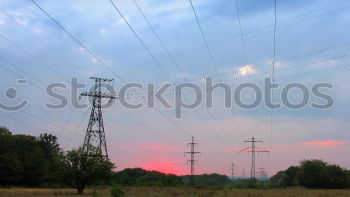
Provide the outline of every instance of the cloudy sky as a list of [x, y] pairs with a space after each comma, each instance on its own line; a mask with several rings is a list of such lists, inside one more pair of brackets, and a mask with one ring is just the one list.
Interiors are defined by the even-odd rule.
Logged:
[[[37, 135], [45, 131], [58, 135], [61, 146], [66, 150], [80, 146], [83, 142], [91, 108], [77, 109], [71, 105], [70, 79], [74, 77], [87, 88], [78, 89], [78, 93], [86, 91], [93, 84], [89, 77], [115, 78], [113, 85], [117, 90], [128, 82], [138, 82], [145, 85], [150, 83], [158, 85], [166, 83], [177, 83], [188, 80], [202, 86], [204, 77], [212, 77], [214, 81], [221, 80], [235, 87], [240, 83], [249, 82], [262, 86], [265, 77], [271, 77], [274, 47], [274, 0], [236, 0], [195, 0], [191, 1], [204, 34], [204, 40], [189, 0], [127, 0], [113, 1], [120, 14], [109, 0], [61, 0], [36, 0], [37, 6], [29, 0], [0, 0], [0, 43], [1, 105], [15, 106], [25, 100], [29, 103], [22, 109], [12, 112], [0, 108], [0, 125], [7, 127], [14, 133]], [[325, 101], [312, 95], [305, 108], [294, 110], [283, 106], [272, 113], [262, 102], [258, 107], [249, 110], [241, 109], [235, 105], [227, 110], [224, 106], [223, 93], [219, 91], [214, 92], [214, 108], [206, 109], [202, 103], [197, 109], [184, 110], [181, 119], [175, 119], [174, 108], [166, 109], [160, 103], [156, 103], [155, 108], [127, 109], [118, 103], [103, 111], [109, 156], [120, 170], [129, 167], [140, 167], [169, 173], [186, 174], [189, 167], [183, 153], [189, 150], [186, 146], [193, 135], [199, 144], [198, 149], [202, 154], [198, 158], [196, 173], [218, 173], [230, 175], [230, 162], [236, 163], [236, 174], [240, 177], [244, 168], [247, 176], [250, 168], [250, 155], [238, 151], [250, 145], [243, 141], [255, 137], [264, 142], [257, 145], [271, 153], [257, 155], [257, 168], [264, 167], [270, 175], [291, 165], [297, 165], [301, 159], [321, 159], [350, 168], [350, 162], [344, 155], [350, 151], [349, 124], [349, 52], [350, 43], [349, 36], [350, 2], [343, 0], [306, 0], [277, 0], [276, 51], [275, 81], [282, 87], [290, 83], [303, 83], [308, 89], [320, 82], [332, 84], [332, 88], [322, 90], [333, 98], [334, 104], [330, 109], [318, 110], [310, 107], [311, 102], [321, 103]], [[47, 102], [56, 104], [60, 102], [45, 93], [45, 88], [52, 83], [64, 83], [68, 87], [55, 90], [67, 98], [69, 104], [63, 108], [54, 110], [44, 106]], [[297, 102], [302, 97], [299, 90], [290, 90], [289, 95], [291, 100]], [[249, 91], [241, 97], [249, 103], [253, 97]], [[281, 90], [275, 90], [273, 101], [279, 102]], [[166, 97], [171, 103], [174, 92], [170, 90]], [[189, 92], [185, 97], [190, 101], [195, 95]], [[130, 102], [136, 100], [145, 101], [139, 98], [129, 98]], [[27, 83], [18, 83], [18, 79], [25, 79]], [[82, 98], [81, 103], [88, 102]]]

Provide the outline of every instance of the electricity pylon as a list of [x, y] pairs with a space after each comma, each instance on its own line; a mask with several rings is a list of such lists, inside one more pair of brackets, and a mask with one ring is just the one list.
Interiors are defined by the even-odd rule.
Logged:
[[231, 164], [231, 169], [230, 167], [231, 173], [231, 178], [233, 181], [234, 177], [234, 169], [235, 165], [233, 161]]
[[195, 146], [199, 146], [197, 145], [199, 144], [194, 142], [194, 138], [192, 135], [192, 142], [187, 144], [187, 148], [190, 144], [191, 148], [191, 151], [189, 152], [185, 152], [184, 155], [189, 154], [190, 154], [190, 158], [191, 159], [187, 160], [187, 164], [188, 163], [190, 162], [191, 166], [190, 177], [190, 184], [193, 185], [194, 185], [194, 172], [195, 162], [198, 162], [198, 160], [195, 160], [195, 154], [200, 154], [200, 152], [196, 152], [195, 150]]
[[259, 168], [259, 172], [258, 173], [261, 179], [262, 178], [263, 178], [267, 176], [267, 172], [266, 174], [265, 168], [261, 168], [263, 167]]
[[95, 81], [95, 85], [93, 91], [81, 93], [80, 96], [86, 96], [92, 98], [92, 108], [88, 125], [84, 141], [83, 147], [86, 152], [90, 155], [90, 146], [93, 145], [97, 147], [101, 155], [105, 157], [108, 157], [107, 147], [104, 127], [102, 113], [102, 99], [105, 98], [111, 99], [109, 101], [110, 103], [112, 99], [118, 99], [109, 93], [102, 93], [102, 86], [111, 87], [109, 83], [113, 81], [113, 79], [108, 79], [93, 77], [89, 78]]
[[256, 147], [255, 143], [260, 142], [258, 143], [262, 143], [262, 141], [261, 140], [257, 140], [253, 137], [251, 138], [253, 139], [244, 141], [246, 144], [247, 142], [251, 143], [251, 146], [241, 150], [241, 151], [238, 152], [247, 152], [252, 154], [251, 161], [250, 181], [250, 186], [253, 188], [257, 187], [256, 186], [256, 180], [255, 163], [255, 159], [256, 153], [268, 153], [269, 151], [263, 149], [258, 147]]

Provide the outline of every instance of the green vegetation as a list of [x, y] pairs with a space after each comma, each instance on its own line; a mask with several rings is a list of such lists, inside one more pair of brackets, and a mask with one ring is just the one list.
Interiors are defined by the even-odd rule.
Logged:
[[166, 187], [183, 185], [181, 178], [175, 175], [168, 175], [155, 171], [147, 171], [143, 169], [139, 168], [135, 168], [133, 169], [125, 169], [121, 171], [115, 173], [113, 180], [117, 183], [124, 186], [151, 186]]
[[[111, 189], [106, 193], [113, 196], [121, 196], [130, 192], [130, 188], [178, 188], [192, 192], [189, 188], [189, 176], [178, 176], [170, 174], [165, 174], [155, 171], [147, 171], [141, 168], [127, 169], [116, 172], [112, 170], [116, 167], [106, 158], [101, 156], [98, 150], [94, 147], [90, 147], [91, 152], [88, 156], [82, 148], [64, 151], [60, 148], [57, 137], [53, 135], [44, 133], [37, 137], [26, 135], [13, 135], [8, 129], [0, 127], [0, 186], [11, 187], [53, 187], [55, 188], [68, 186], [76, 189], [78, 193], [82, 193], [87, 186], [96, 187], [105, 186]], [[269, 180], [257, 181], [257, 189], [267, 189], [278, 188], [299, 187], [315, 189], [341, 189], [350, 188], [350, 172], [347, 170], [336, 165], [329, 164], [320, 160], [306, 160], [301, 162], [299, 166], [293, 166], [284, 171], [279, 172]], [[249, 188], [249, 180], [245, 179], [236, 179], [232, 181], [226, 175], [212, 174], [203, 174], [195, 177], [195, 184], [194, 191], [209, 191], [213, 192], [230, 190], [245, 189]], [[95, 187], [93, 195], [98, 197], [100, 194]]]
[[[85, 187], [89, 184], [97, 183], [98, 181], [107, 182], [111, 180], [113, 174], [114, 164], [110, 162], [107, 158], [100, 156], [98, 149], [94, 147], [90, 147], [90, 153], [89, 155], [86, 154], [84, 149], [82, 148], [75, 150], [68, 151], [66, 155], [63, 158], [63, 164], [62, 168], [63, 178], [64, 181], [67, 185], [77, 189], [78, 193], [82, 193]], [[90, 154], [94, 155], [95, 156], [90, 156]]]
[[90, 149], [95, 156], [93, 157], [88, 156], [81, 148], [65, 152], [60, 148], [56, 136], [49, 134], [41, 134], [38, 138], [27, 135], [13, 135], [7, 128], [0, 128], [0, 185], [5, 186], [45, 187], [56, 187], [69, 186], [77, 189], [78, 193], [82, 193], [84, 189], [87, 185], [102, 184], [109, 184], [110, 179], [112, 178], [114, 165], [107, 159], [100, 156], [96, 148], [92, 147]]
[[286, 171], [281, 171], [271, 178], [271, 184], [276, 187], [281, 187], [302, 186], [308, 188], [316, 188], [339, 189], [350, 188], [350, 172], [347, 170], [337, 165], [332, 165], [320, 160], [305, 160], [300, 163], [300, 166], [293, 166], [289, 167]]
[[[180, 187], [175, 188], [161, 187], [127, 187], [122, 189], [124, 191], [121, 197], [346, 197], [350, 196], [350, 190], [319, 190], [292, 188], [294, 189], [279, 189], [263, 190], [241, 189], [230, 189], [202, 188]], [[86, 189], [83, 194], [77, 195], [75, 190], [69, 189], [44, 189], [13, 188], [9, 189], [0, 189], [0, 197], [39, 197], [37, 196], [45, 197], [91, 197], [95, 196], [104, 197], [113, 197], [110, 189], [101, 189], [97, 190], [90, 189]]]
[[[200, 185], [215, 186], [223, 186], [227, 185], [231, 183], [231, 181], [227, 176], [214, 173], [215, 174], [204, 174], [195, 176], [195, 181], [196, 185]], [[189, 176], [185, 176], [181, 178], [185, 184], [189, 184], [190, 181]]]
[[121, 186], [120, 186], [116, 184], [115, 183], [112, 187], [111, 192], [112, 197], [120, 197], [124, 195], [125, 194]]
[[14, 185], [19, 185], [35, 187], [42, 186], [48, 184], [52, 185], [59, 182], [60, 178], [58, 169], [60, 165], [59, 159], [61, 156], [61, 151], [57, 142], [57, 138], [55, 136], [48, 134], [42, 134], [38, 138], [26, 135], [13, 135], [5, 128], [0, 128], [0, 184], [5, 186]]

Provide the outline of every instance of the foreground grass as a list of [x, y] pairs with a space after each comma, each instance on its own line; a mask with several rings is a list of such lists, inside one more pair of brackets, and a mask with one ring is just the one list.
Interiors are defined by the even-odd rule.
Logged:
[[[350, 190], [312, 190], [296, 189], [274, 190], [265, 190], [229, 189], [215, 190], [217, 189], [207, 189], [185, 188], [168, 188], [146, 187], [128, 187], [124, 189], [125, 193], [124, 197], [350, 197]], [[110, 190], [108, 189], [97, 190], [89, 189], [85, 190], [84, 194], [80, 195], [76, 194], [76, 191], [72, 189], [37, 189], [15, 188], [10, 189], [0, 189], [0, 197], [37, 197], [35, 196], [44, 197], [86, 197], [91, 196], [106, 197], [110, 197]]]

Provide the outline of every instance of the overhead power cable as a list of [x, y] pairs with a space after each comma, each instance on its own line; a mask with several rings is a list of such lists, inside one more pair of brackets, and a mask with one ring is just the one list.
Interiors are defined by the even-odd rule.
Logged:
[[220, 75], [217, 67], [215, 63], [214, 58], [210, 49], [205, 35], [201, 25], [198, 17], [193, 4], [192, 1], [193, 0], [189, 0], [191, 5], [192, 10], [196, 19], [197, 24], [200, 30], [201, 34], [202, 37], [205, 45], [208, 52], [209, 57], [210, 55], [210, 60], [212, 65], [214, 68], [218, 78], [221, 81]]
[[[274, 85], [275, 79], [275, 73], [276, 55], [276, 36], [277, 18], [277, 0], [274, 0], [274, 23], [273, 40], [273, 56], [272, 73], [272, 82]], [[274, 108], [273, 104], [274, 92], [272, 88], [271, 90], [271, 98], [272, 104], [271, 108], [270, 121], [270, 137], [269, 142], [271, 147], [272, 142], [273, 124], [273, 116]]]

